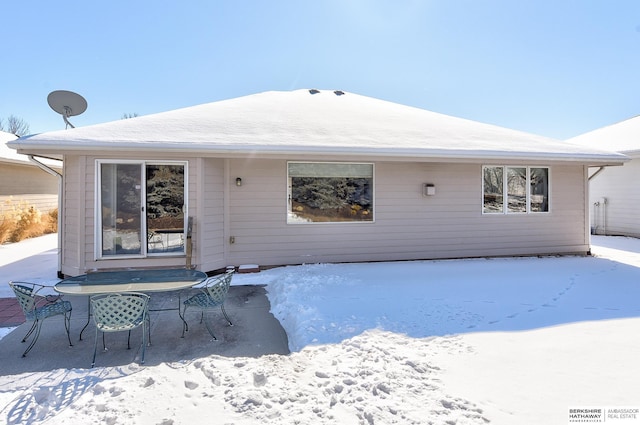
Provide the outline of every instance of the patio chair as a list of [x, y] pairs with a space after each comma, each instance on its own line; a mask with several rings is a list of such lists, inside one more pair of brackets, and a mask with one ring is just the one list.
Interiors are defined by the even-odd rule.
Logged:
[[165, 249], [164, 244], [163, 236], [153, 231], [148, 231], [148, 247], [155, 251], [158, 243], [163, 251]]
[[70, 321], [72, 306], [70, 302], [62, 299], [62, 296], [56, 295], [38, 295], [45, 288], [51, 288], [52, 287], [43, 285], [26, 282], [19, 282], [8, 282], [14, 292], [27, 321], [33, 322], [31, 327], [21, 342], [23, 343], [35, 332], [34, 336], [21, 357], [25, 357], [35, 344], [39, 336], [43, 322], [47, 318], [59, 315], [63, 315], [66, 332], [70, 346], [73, 346], [70, 339]]
[[94, 321], [96, 325], [96, 333], [93, 356], [91, 367], [95, 365], [98, 337], [99, 332], [102, 332], [103, 348], [106, 352], [105, 333], [110, 332], [115, 332], [128, 331], [127, 348], [130, 349], [130, 340], [131, 330], [136, 328], [142, 326], [142, 343], [141, 364], [144, 364], [145, 350], [147, 343], [147, 331], [149, 334], [148, 342], [150, 346], [150, 321], [148, 307], [150, 297], [146, 294], [133, 292], [102, 294], [91, 296], [90, 300]]
[[208, 278], [203, 286], [199, 288], [199, 293], [192, 296], [183, 302], [184, 307], [181, 314], [183, 322], [183, 328], [182, 337], [184, 337], [185, 331], [188, 331], [188, 326], [185, 319], [187, 308], [192, 307], [197, 308], [201, 310], [201, 323], [204, 321], [207, 329], [215, 341], [217, 339], [208, 321], [204, 320], [204, 311], [214, 309], [219, 306], [230, 327], [233, 326], [224, 308], [224, 302], [230, 286], [234, 271], [229, 271], [222, 275], [218, 275]]

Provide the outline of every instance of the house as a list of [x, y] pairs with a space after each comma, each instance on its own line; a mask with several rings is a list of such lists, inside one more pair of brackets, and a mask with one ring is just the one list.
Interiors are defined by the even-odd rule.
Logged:
[[18, 138], [14, 135], [0, 130], [0, 210], [8, 204], [14, 206], [23, 203], [29, 206], [33, 206], [42, 212], [47, 212], [58, 208], [58, 194], [59, 188], [57, 175], [49, 173], [51, 169], [61, 173], [62, 162], [43, 159], [39, 159], [47, 166], [41, 169], [37, 163], [29, 160], [28, 156], [19, 154], [5, 144]]
[[191, 266], [206, 271], [241, 265], [271, 266], [304, 263], [377, 261], [548, 254], [586, 254], [589, 250], [588, 167], [620, 165], [628, 158], [618, 153], [577, 146], [564, 142], [341, 91], [313, 90], [262, 93], [136, 118], [19, 138], [8, 145], [21, 153], [64, 158], [61, 266], [63, 275], [77, 275], [89, 270], [135, 267]]
[[630, 160], [622, 167], [597, 168], [591, 174], [589, 180], [591, 224], [593, 234], [619, 235], [640, 237], [640, 189], [637, 184], [640, 174], [640, 115], [627, 120], [591, 131], [568, 140], [568, 142], [578, 144], [587, 148], [606, 148], [626, 155]]

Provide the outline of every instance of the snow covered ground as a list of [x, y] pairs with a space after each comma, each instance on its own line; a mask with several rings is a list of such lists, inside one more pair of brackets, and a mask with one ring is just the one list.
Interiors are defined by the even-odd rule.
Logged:
[[[286, 267], [234, 277], [234, 284], [266, 284], [273, 312], [287, 332], [292, 353], [287, 356], [271, 355], [255, 359], [212, 356], [159, 366], [57, 370], [45, 373], [0, 377], [0, 423], [74, 423], [189, 424], [207, 422], [238, 424], [272, 423], [279, 424], [570, 424], [570, 408], [640, 408], [640, 239], [593, 236], [593, 257], [556, 257], [351, 264], [320, 264]], [[41, 248], [40, 240], [55, 244], [55, 237], [0, 246], [0, 274], [2, 280], [23, 279], [55, 284], [56, 267], [55, 250]], [[607, 424], [640, 424], [640, 414], [634, 419], [607, 418]], [[39, 266], [27, 267], [22, 257], [32, 258]], [[12, 294], [0, 285], [0, 297]], [[23, 243], [31, 245], [18, 254]]]

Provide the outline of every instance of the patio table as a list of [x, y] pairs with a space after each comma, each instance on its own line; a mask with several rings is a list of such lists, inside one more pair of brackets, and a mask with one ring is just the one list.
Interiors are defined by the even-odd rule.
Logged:
[[[107, 293], [130, 292], [153, 292], [178, 291], [189, 288], [204, 281], [207, 277], [206, 273], [197, 270], [187, 269], [136, 269], [132, 270], [102, 271], [89, 273], [64, 279], [57, 283], [53, 288], [60, 294], [76, 296], [81, 295], [88, 296]], [[80, 333], [80, 341], [82, 338], [82, 334], [88, 325], [90, 318], [90, 307], [89, 305], [87, 322]], [[179, 296], [178, 312], [180, 308], [180, 298]]]

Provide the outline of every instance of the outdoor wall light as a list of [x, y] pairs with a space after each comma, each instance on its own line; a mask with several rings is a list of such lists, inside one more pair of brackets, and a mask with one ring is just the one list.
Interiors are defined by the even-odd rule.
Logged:
[[424, 183], [423, 186], [423, 196], [432, 196], [436, 194], [436, 192], [434, 184], [428, 183]]
[[236, 180], [236, 186], [242, 186], [242, 179], [239, 177], [237, 177]]

